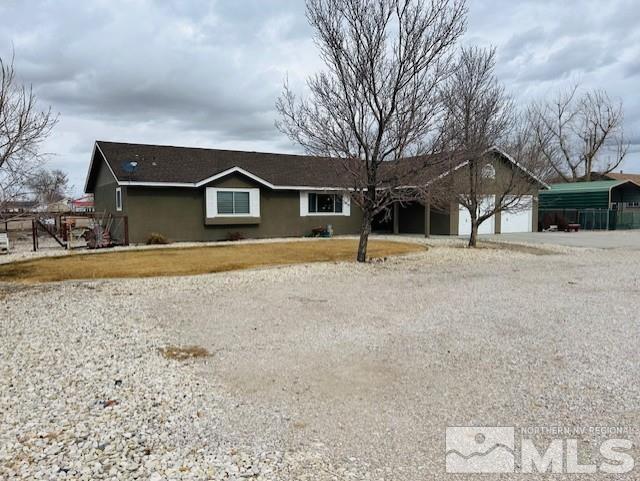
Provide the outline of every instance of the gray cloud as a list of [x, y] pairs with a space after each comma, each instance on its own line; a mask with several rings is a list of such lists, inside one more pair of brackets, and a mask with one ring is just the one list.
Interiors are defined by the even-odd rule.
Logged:
[[[51, 164], [69, 170], [75, 186], [82, 185], [94, 139], [105, 139], [275, 151], [299, 151], [274, 129], [274, 103], [286, 75], [293, 85], [302, 85], [306, 76], [321, 67], [304, 14], [304, 2], [297, 0], [190, 1], [168, 0], [111, 1], [39, 0], [4, 0], [0, 5], [3, 28], [0, 32], [0, 56], [6, 57], [14, 45], [19, 76], [34, 85], [42, 101], [61, 113], [61, 120], [46, 148], [55, 154]], [[499, 57], [498, 74], [521, 103], [549, 93], [568, 79], [580, 79], [585, 87], [602, 87], [625, 101], [630, 137], [640, 144], [640, 101], [636, 100], [635, 81], [640, 69], [640, 10], [632, 0], [597, 1], [561, 2], [549, 0], [472, 0], [466, 43], [498, 46]], [[640, 170], [640, 149], [635, 147], [624, 170]]]

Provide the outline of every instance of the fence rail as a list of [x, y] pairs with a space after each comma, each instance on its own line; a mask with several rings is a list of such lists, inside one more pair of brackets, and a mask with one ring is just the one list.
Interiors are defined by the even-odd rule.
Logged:
[[38, 238], [42, 234], [52, 237], [60, 246], [67, 249], [84, 247], [95, 248], [129, 244], [128, 227], [128, 219], [126, 215], [113, 214], [105, 212], [35, 212], [0, 218], [0, 232], [23, 233], [31, 231], [34, 251], [38, 250], [39, 245]]

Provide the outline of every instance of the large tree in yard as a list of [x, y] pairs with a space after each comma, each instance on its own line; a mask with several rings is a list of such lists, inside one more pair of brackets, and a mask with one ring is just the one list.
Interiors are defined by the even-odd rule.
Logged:
[[66, 173], [57, 169], [51, 170], [41, 169], [29, 178], [27, 182], [30, 196], [36, 200], [40, 205], [45, 206], [61, 201], [66, 197], [69, 190], [69, 181]]
[[27, 192], [29, 181], [42, 165], [43, 157], [40, 148], [42, 143], [48, 136], [57, 120], [50, 110], [40, 110], [37, 105], [36, 96], [31, 87], [21, 84], [16, 77], [13, 62], [13, 58], [8, 64], [0, 58], [0, 213], [7, 203], [25, 196]]
[[[298, 100], [287, 83], [277, 103], [280, 119], [277, 126], [311, 155], [326, 158], [340, 159], [340, 177], [344, 179], [343, 190], [363, 213], [357, 261], [366, 261], [367, 243], [374, 217], [389, 210], [393, 204], [422, 200], [426, 191], [415, 182], [433, 162], [434, 138], [443, 108], [439, 100], [439, 87], [452, 71], [452, 49], [464, 31], [467, 9], [465, 0], [307, 0], [307, 17], [314, 30], [314, 38], [326, 68], [307, 80], [309, 98]], [[399, 162], [406, 157], [413, 157], [414, 162]]]
[[[455, 153], [451, 174], [444, 181], [447, 185], [444, 202], [458, 204], [469, 213], [471, 224], [469, 247], [476, 247], [479, 226], [486, 221], [493, 220], [498, 212], [520, 210], [528, 207], [524, 198], [537, 190], [531, 175], [537, 176], [536, 170], [544, 165], [531, 147], [531, 136], [526, 134], [527, 128], [516, 111], [513, 101], [495, 77], [495, 49], [462, 48], [455, 72], [447, 81], [441, 91], [445, 112], [442, 130], [443, 151]], [[506, 151], [514, 153], [515, 158], [508, 155]]]
[[606, 174], [616, 169], [627, 155], [629, 144], [624, 134], [624, 114], [622, 102], [613, 100], [604, 90], [581, 91], [577, 84], [567, 90], [559, 93], [550, 101], [536, 103], [531, 107], [530, 112], [533, 130], [535, 134], [538, 148], [558, 177], [566, 182], [590, 181], [593, 173]]

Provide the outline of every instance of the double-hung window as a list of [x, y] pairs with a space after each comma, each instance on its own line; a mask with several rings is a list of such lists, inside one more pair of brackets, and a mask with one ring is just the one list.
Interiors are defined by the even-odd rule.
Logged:
[[245, 219], [249, 218], [258, 219], [260, 216], [260, 190], [257, 188], [206, 188], [206, 219], [225, 218], [241, 218]]
[[343, 200], [341, 194], [308, 193], [308, 213], [343, 213]]
[[243, 191], [217, 191], [217, 215], [250, 215], [250, 196], [249, 192]]

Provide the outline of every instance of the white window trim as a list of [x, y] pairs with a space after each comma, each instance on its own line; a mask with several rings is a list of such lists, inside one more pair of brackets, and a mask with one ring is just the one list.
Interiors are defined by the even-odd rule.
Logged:
[[[115, 189], [115, 201], [116, 211], [121, 212], [123, 208], [123, 204], [122, 191], [121, 187], [119, 187]], [[117, 201], [119, 200], [120, 202]]]
[[[206, 218], [246, 218], [248, 217], [255, 218], [260, 218], [260, 188], [218, 188], [208, 187], [205, 194], [206, 200]], [[217, 207], [217, 192], [238, 192], [249, 193], [249, 205], [250, 209], [248, 214], [219, 214]]]
[[[343, 193], [330, 192], [319, 190], [315, 190], [311, 191], [300, 191], [300, 216], [303, 217], [311, 216], [324, 217], [329, 217], [350, 216], [350, 200], [349, 196]], [[342, 195], [342, 212], [334, 213], [336, 212], [320, 212], [312, 213], [308, 211], [308, 197], [310, 193], [321, 194], [327, 194]]]

